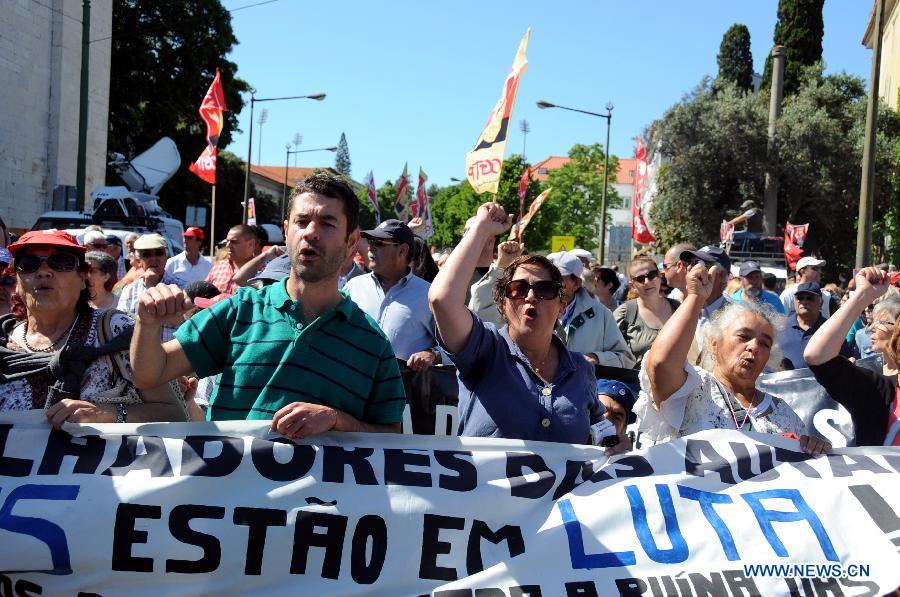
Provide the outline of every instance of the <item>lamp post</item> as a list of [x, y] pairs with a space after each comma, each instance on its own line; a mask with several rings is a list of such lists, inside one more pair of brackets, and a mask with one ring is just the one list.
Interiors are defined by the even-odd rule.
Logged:
[[320, 151], [325, 151], [336, 152], [338, 147], [331, 147], [290, 151], [291, 144], [285, 145], [286, 151], [285, 174], [283, 193], [281, 204], [281, 219], [283, 222], [286, 217], [285, 211], [288, 182], [289, 159], [291, 155], [302, 153]]
[[263, 102], [278, 101], [300, 99], [310, 99], [320, 101], [325, 100], [326, 94], [322, 93], [307, 95], [272, 98], [263, 98], [259, 99], [255, 98], [255, 90], [251, 90], [251, 98], [250, 103], [251, 107], [250, 118], [250, 123], [248, 135], [248, 146], [247, 161], [245, 165], [245, 184], [243, 198], [243, 223], [246, 223], [247, 217], [249, 190], [250, 165], [252, 157], [252, 146], [253, 124], [254, 107], [256, 102]]
[[541, 109], [556, 108], [569, 111], [577, 112], [601, 118], [605, 118], [607, 122], [603, 189], [602, 193], [601, 204], [598, 257], [599, 263], [603, 264], [605, 255], [607, 195], [608, 179], [609, 153], [609, 143], [611, 123], [611, 112], [614, 107], [611, 102], [607, 102], [605, 108], [608, 113], [604, 114], [573, 108], [558, 105], [542, 100], [536, 102], [537, 107]]

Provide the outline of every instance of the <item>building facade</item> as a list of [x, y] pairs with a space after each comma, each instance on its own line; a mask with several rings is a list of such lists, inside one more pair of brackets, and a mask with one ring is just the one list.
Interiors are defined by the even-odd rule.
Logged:
[[[49, 0], [39, 3], [28, 0], [7, 0], [0, 11], [0, 103], [3, 107], [0, 117], [0, 213], [8, 226], [18, 230], [30, 228], [40, 214], [54, 207], [61, 209], [82, 209], [83, 205], [74, 205], [77, 162], [82, 34], [82, 3], [71, 0]], [[89, 100], [87, 137], [86, 194], [105, 183], [109, 97], [112, 0], [92, 0], [90, 23]]]
[[[879, 82], [878, 95], [892, 109], [897, 110], [900, 105], [900, 7], [900, 0], [885, 0], [885, 12], [882, 16], [883, 29], [882, 42], [882, 52], [879, 70]], [[861, 43], [870, 49], [873, 49], [875, 33], [874, 7]]]

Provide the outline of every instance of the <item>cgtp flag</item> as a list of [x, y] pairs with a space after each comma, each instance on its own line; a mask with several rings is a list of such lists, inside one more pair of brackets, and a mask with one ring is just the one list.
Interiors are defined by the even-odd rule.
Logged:
[[374, 210], [376, 225], [380, 223], [381, 220], [380, 215], [380, 211], [378, 203], [373, 171], [371, 169], [367, 179], [367, 194], [369, 199], [373, 206]]
[[408, 214], [410, 199], [409, 178], [407, 164], [405, 162], [403, 172], [396, 184], [397, 189], [396, 194], [395, 211], [399, 219], [403, 221], [409, 221], [409, 216]]
[[416, 200], [411, 204], [413, 217], [423, 217], [424, 220], [426, 203], [428, 202], [427, 191], [425, 187], [425, 182], [427, 181], [427, 177], [420, 165], [416, 195]]
[[785, 227], [784, 240], [784, 251], [786, 260], [791, 270], [795, 270], [798, 262], [803, 253], [802, 247], [808, 232], [808, 228], [809, 224], [795, 225], [787, 222]]
[[467, 178], [477, 194], [487, 192], [497, 193], [508, 131], [509, 125], [521, 76], [527, 67], [526, 51], [531, 31], [530, 27], [521, 41], [510, 72], [505, 80], [501, 96], [491, 112], [487, 122], [472, 151], [466, 154], [466, 166]]
[[252, 196], [248, 200], [247, 215], [248, 213], [247, 221], [248, 226], [255, 226], [257, 223], [255, 204], [255, 200]]
[[637, 170], [634, 183], [634, 193], [632, 209], [632, 236], [635, 241], [642, 244], [652, 243], [656, 240], [647, 226], [641, 210], [641, 198], [646, 186], [648, 171], [648, 167], [646, 151], [640, 136], [637, 136], [637, 147], [635, 155]]
[[510, 233], [508, 240], [516, 240], [519, 235], [523, 234], [526, 227], [542, 205], [553, 188], [549, 187], [537, 196], [530, 205], [528, 211], [524, 216], [520, 218], [516, 225]]
[[217, 143], [224, 126], [223, 111], [227, 110], [225, 103], [219, 68], [217, 68], [215, 77], [206, 94], [198, 110], [207, 127], [207, 146], [195, 163], [189, 165], [189, 170], [208, 183], [216, 184]]

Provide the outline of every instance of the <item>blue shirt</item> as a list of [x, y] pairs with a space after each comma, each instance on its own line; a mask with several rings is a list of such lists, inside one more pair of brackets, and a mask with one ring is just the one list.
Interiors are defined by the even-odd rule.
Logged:
[[505, 326], [499, 330], [491, 323], [484, 323], [473, 313], [473, 327], [465, 349], [449, 356], [456, 367], [459, 381], [459, 435], [573, 443], [589, 443], [589, 425], [601, 419], [604, 409], [597, 397], [593, 368], [580, 353], [570, 352], [558, 338], [553, 337], [559, 356], [559, 364], [552, 383], [547, 384], [539, 378], [520, 349], [511, 339]]
[[[757, 302], [771, 306], [774, 311], [785, 316], [785, 311], [784, 306], [778, 295], [763, 288]], [[729, 297], [735, 302], [739, 303], [744, 300], [743, 289], [739, 289]]]
[[[796, 312], [788, 316], [787, 324], [778, 336], [778, 343], [782, 350], [784, 359], [790, 363], [784, 363], [786, 369], [797, 369], [807, 367], [803, 357], [803, 353], [809, 341], [815, 332], [828, 320], [820, 314], [818, 320], [807, 330], [803, 330], [798, 324]], [[839, 354], [844, 357], [853, 356], [853, 352], [849, 345], [844, 340]]]
[[380, 282], [374, 273], [354, 277], [346, 283], [343, 290], [359, 307], [377, 323], [387, 336], [397, 357], [405, 361], [414, 353], [433, 348], [436, 344], [435, 335], [435, 322], [428, 303], [429, 283], [409, 272], [385, 293]]

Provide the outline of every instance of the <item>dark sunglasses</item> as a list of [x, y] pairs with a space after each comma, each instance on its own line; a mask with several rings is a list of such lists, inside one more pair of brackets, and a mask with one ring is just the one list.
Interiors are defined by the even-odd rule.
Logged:
[[796, 299], [803, 302], [811, 301], [815, 301], [820, 296], [812, 293], [796, 293], [795, 296]]
[[386, 241], [378, 239], [368, 239], [369, 246], [380, 248], [386, 246], [396, 246], [400, 244], [400, 243], [390, 241]]
[[138, 250], [138, 254], [139, 258], [143, 258], [160, 257], [166, 256], [167, 252], [165, 249], [149, 249], [147, 250]]
[[50, 269], [57, 272], [70, 272], [76, 270], [79, 264], [79, 259], [74, 255], [67, 253], [57, 253], [46, 256], [28, 255], [24, 255], [15, 258], [15, 269], [18, 273], [25, 274], [30, 274], [36, 272], [40, 267], [42, 262], [46, 262]]
[[644, 274], [631, 277], [632, 280], [642, 284], [655, 279], [659, 276], [659, 272], [656, 270], [652, 270]]
[[521, 280], [509, 282], [504, 291], [505, 296], [510, 299], [525, 299], [532, 289], [536, 297], [540, 300], [549, 300], [557, 298], [561, 295], [561, 286], [555, 282], [548, 280], [539, 281], [532, 284]]

